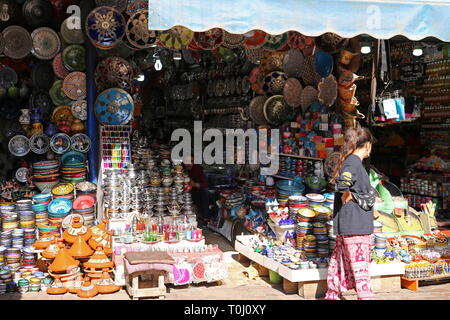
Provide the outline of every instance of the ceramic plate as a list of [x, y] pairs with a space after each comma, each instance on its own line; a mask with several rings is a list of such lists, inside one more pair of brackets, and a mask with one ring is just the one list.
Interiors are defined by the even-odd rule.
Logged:
[[302, 66], [304, 59], [303, 55], [301, 51], [297, 49], [289, 49], [285, 54], [283, 62], [283, 70], [287, 75], [289, 77], [293, 77], [297, 78], [301, 76]]
[[230, 49], [238, 48], [244, 45], [245, 41], [247, 40], [245, 36], [242, 34], [236, 34], [230, 33], [224, 30], [223, 31], [223, 42], [222, 46], [223, 46]]
[[0, 85], [3, 87], [7, 89], [17, 84], [18, 80], [18, 76], [15, 70], [9, 67], [5, 67], [0, 70]]
[[6, 28], [2, 32], [5, 44], [3, 52], [8, 57], [15, 59], [21, 59], [26, 57], [31, 51], [33, 42], [31, 37], [29, 33], [25, 28], [18, 26], [14, 25]]
[[263, 46], [264, 49], [274, 51], [280, 50], [286, 47], [288, 42], [289, 36], [287, 32], [284, 33], [279, 35], [274, 35], [266, 34], [266, 37], [265, 42]]
[[283, 52], [265, 51], [263, 56], [260, 60], [260, 67], [265, 74], [266, 74], [273, 71], [281, 71], [283, 66], [283, 62], [285, 53]]
[[64, 65], [62, 57], [62, 53], [58, 53], [54, 58], [52, 62], [53, 71], [58, 78], [63, 79], [71, 72], [69, 71], [68, 71]]
[[51, 2], [43, 0], [27, 0], [22, 7], [22, 11], [24, 20], [30, 27], [34, 28], [43, 27], [49, 24], [53, 17], [53, 7]]
[[64, 198], [58, 198], [51, 201], [48, 206], [48, 212], [51, 213], [65, 214], [69, 213], [72, 209], [72, 201], [69, 200]]
[[56, 80], [49, 91], [50, 96], [51, 100], [54, 104], [58, 106], [62, 105], [66, 105], [70, 104], [71, 100], [66, 96], [62, 89], [63, 85], [63, 81], [61, 80]]
[[66, 19], [65, 19], [61, 25], [60, 30], [60, 34], [63, 41], [70, 45], [71, 44], [83, 44], [84, 42], [84, 35], [82, 29], [77, 29], [72, 26], [69, 27], [68, 24], [71, 24], [74, 19], [78, 19], [75, 17], [70, 17]]
[[287, 105], [282, 95], [275, 95], [266, 100], [264, 107], [264, 115], [266, 119], [270, 124], [275, 125], [280, 125], [286, 121], [291, 114], [292, 108]]
[[125, 34], [125, 26], [126, 24], [124, 16], [117, 10], [111, 7], [105, 6], [95, 8], [95, 9], [90, 12], [86, 19], [86, 26], [87, 34], [93, 44], [100, 49], [109, 49], [117, 45], [122, 39]]
[[15, 156], [20, 157], [22, 157], [28, 154], [30, 150], [29, 140], [26, 136], [20, 135], [16, 135], [9, 141], [8, 146], [9, 151]]
[[259, 64], [260, 60], [263, 56], [264, 54], [264, 50], [261, 48], [253, 49], [245, 48], [245, 50], [246, 56], [249, 61], [254, 64]]
[[317, 86], [317, 84], [321, 81], [321, 77], [317, 72], [315, 68], [314, 57], [312, 56], [309, 56], [305, 57], [304, 62], [302, 65], [302, 71], [301, 76], [303, 80], [306, 85]]
[[129, 15], [131, 15], [137, 12], [138, 11], [145, 9], [148, 9], [148, 0], [128, 0], [127, 8], [126, 9], [126, 13]]
[[81, 72], [73, 72], [66, 76], [63, 82], [63, 91], [65, 95], [69, 98], [73, 100], [78, 100], [86, 98], [86, 77], [85, 73]]
[[52, 137], [50, 142], [50, 146], [53, 152], [54, 152], [58, 154], [63, 154], [71, 149], [71, 141], [70, 137], [66, 134], [62, 133], [58, 133]]
[[261, 72], [261, 68], [259, 67], [254, 67], [250, 74], [250, 77], [249, 77], [251, 85], [251, 89], [257, 94], [264, 94], [264, 92], [263, 87], [265, 74]]
[[22, 183], [23, 183], [27, 182], [29, 174], [29, 169], [25, 167], [24, 167], [17, 169], [15, 176], [18, 181]]
[[260, 48], [265, 44], [266, 38], [267, 33], [261, 30], [253, 30], [243, 35], [247, 38], [246, 39], [244, 46], [249, 49], [255, 49]]
[[90, 148], [91, 140], [86, 134], [80, 133], [72, 136], [71, 141], [72, 149], [79, 152], [86, 153], [88, 152]]
[[318, 74], [323, 78], [325, 78], [330, 75], [333, 69], [333, 58], [330, 54], [320, 50], [316, 50], [314, 57], [315, 68]]
[[74, 121], [74, 116], [73, 116], [71, 111], [71, 107], [67, 105], [61, 105], [63, 106], [59, 106], [54, 109], [52, 115], [51, 120], [53, 123], [57, 123], [61, 121], [68, 121], [70, 126], [70, 124]]
[[195, 32], [194, 35], [194, 39], [198, 46], [203, 50], [212, 50], [217, 48], [220, 47], [223, 42], [223, 33], [221, 28], [215, 28], [202, 32]]
[[281, 94], [288, 78], [287, 77], [285, 73], [276, 71], [268, 74], [264, 79], [263, 89], [264, 91], [267, 95], [272, 95]]
[[261, 95], [255, 97], [250, 101], [249, 108], [250, 117], [255, 124], [258, 125], [266, 125], [267, 121], [264, 115], [264, 105], [267, 99], [267, 97]]
[[66, 69], [70, 71], [84, 71], [86, 66], [85, 63], [85, 50], [84, 46], [78, 45], [71, 45], [67, 47], [66, 47], [62, 53], [62, 57], [63, 63]]
[[72, 103], [71, 110], [74, 117], [78, 119], [83, 121], [87, 120], [87, 101], [85, 100], [77, 100]]
[[97, 66], [95, 73], [95, 80], [98, 90], [102, 91], [110, 88], [117, 87], [122, 89], [129, 90], [131, 86], [133, 79], [133, 69], [130, 63], [124, 59], [119, 57], [109, 57], [102, 60]]
[[49, 150], [50, 146], [50, 140], [47, 135], [43, 134], [35, 134], [30, 138], [29, 142], [31, 150], [32, 151], [37, 154], [44, 154]]
[[31, 108], [39, 108], [43, 110], [44, 118], [46, 118], [50, 113], [53, 106], [52, 100], [47, 92], [43, 90], [37, 90], [32, 93], [30, 97], [29, 101]]
[[287, 104], [292, 107], [295, 108], [299, 107], [301, 102], [301, 97], [303, 88], [300, 82], [295, 78], [289, 78], [286, 82], [286, 83], [283, 90], [283, 95]]
[[333, 105], [337, 97], [338, 92], [337, 91], [337, 82], [334, 76], [333, 75], [329, 75], [328, 77], [322, 79], [318, 86], [318, 99], [320, 103], [324, 105], [329, 107]]
[[128, 20], [126, 27], [126, 34], [127, 38], [131, 45], [137, 48], [142, 49], [148, 48], [152, 46], [156, 43], [159, 34], [158, 31], [150, 30], [148, 28], [148, 10], [142, 10], [137, 12], [132, 16]]
[[46, 27], [36, 28], [31, 34], [32, 42], [32, 48], [31, 53], [39, 59], [44, 60], [50, 60], [54, 58], [61, 48], [61, 43], [60, 39], [58, 35], [55, 31], [50, 28]]
[[134, 107], [134, 103], [131, 95], [122, 89], [118, 88], [112, 88], [104, 91], [97, 97], [95, 105], [95, 113], [98, 120], [101, 124], [122, 125], [128, 123], [131, 118], [133, 114]]
[[47, 61], [40, 61], [35, 65], [31, 71], [31, 78], [34, 86], [41, 90], [48, 91], [51, 87], [54, 82], [54, 73], [52, 65]]
[[170, 29], [165, 31], [161, 31], [159, 35], [159, 39], [166, 48], [178, 50], [186, 48], [192, 41], [194, 36], [194, 32], [182, 26], [175, 26]]
[[305, 36], [297, 32], [293, 31], [292, 31], [290, 32], [289, 33], [289, 37], [288, 44], [290, 48], [303, 50], [302, 51], [305, 56], [311, 55], [312, 52], [315, 45], [315, 43], [314, 38]]

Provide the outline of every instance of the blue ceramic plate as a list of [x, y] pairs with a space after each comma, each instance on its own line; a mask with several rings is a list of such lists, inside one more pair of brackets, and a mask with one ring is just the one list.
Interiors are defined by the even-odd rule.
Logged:
[[316, 70], [322, 78], [324, 78], [330, 75], [333, 69], [333, 58], [330, 54], [320, 50], [317, 50], [315, 56], [315, 66]]
[[95, 114], [100, 123], [110, 125], [122, 125], [127, 124], [130, 120], [133, 114], [134, 106], [134, 102], [130, 94], [124, 90], [119, 88], [111, 88], [102, 92], [97, 98], [95, 104]]
[[83, 167], [86, 160], [86, 156], [85, 154], [78, 151], [71, 151], [66, 153], [62, 156], [61, 161], [63, 166], [66, 167], [69, 165], [83, 165]]
[[103, 49], [108, 49], [113, 47], [119, 43], [125, 34], [125, 28], [126, 22], [124, 16], [117, 10], [111, 7], [106, 6], [102, 6], [96, 8], [89, 13], [86, 19], [86, 28], [87, 34], [93, 44], [97, 47]]
[[49, 214], [65, 214], [69, 213], [72, 209], [72, 202], [69, 200], [65, 198], [56, 198], [50, 202], [48, 206], [48, 210]]
[[42, 202], [46, 201], [51, 198], [52, 195], [49, 193], [40, 193], [42, 194], [37, 194], [32, 197], [33, 200], [37, 202]]

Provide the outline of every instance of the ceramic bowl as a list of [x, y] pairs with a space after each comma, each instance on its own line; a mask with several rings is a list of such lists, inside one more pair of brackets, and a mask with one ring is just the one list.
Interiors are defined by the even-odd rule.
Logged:
[[70, 200], [63, 198], [60, 198], [52, 200], [48, 206], [48, 210], [49, 214], [69, 214], [72, 209], [72, 203]]

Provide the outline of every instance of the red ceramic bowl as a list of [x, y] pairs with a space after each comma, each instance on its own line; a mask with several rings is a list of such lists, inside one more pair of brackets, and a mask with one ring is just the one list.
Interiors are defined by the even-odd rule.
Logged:
[[95, 203], [95, 199], [91, 196], [87, 195], [83, 195], [78, 197], [77, 197], [73, 203], [73, 209], [79, 210], [82, 209], [86, 209], [91, 208], [93, 207]]

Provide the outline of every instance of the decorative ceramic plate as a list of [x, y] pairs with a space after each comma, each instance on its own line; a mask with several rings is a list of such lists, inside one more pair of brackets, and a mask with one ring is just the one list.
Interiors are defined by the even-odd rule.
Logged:
[[50, 97], [53, 104], [57, 105], [57, 106], [70, 104], [70, 100], [65, 94], [62, 89], [63, 85], [63, 81], [61, 80], [56, 80], [49, 91]]
[[58, 53], [54, 58], [52, 64], [53, 70], [55, 74], [58, 78], [63, 79], [71, 72], [69, 71], [68, 71], [64, 65], [62, 57], [62, 53]]
[[[56, 198], [51, 201], [48, 205], [48, 209], [49, 213], [57, 213], [64, 214], [69, 213], [72, 209], [72, 201], [68, 199], [64, 198]], [[61, 187], [63, 185], [58, 185], [57, 187], [53, 188], [51, 193], [57, 194], [53, 192], [54, 189], [57, 188]]]
[[317, 86], [317, 84], [321, 81], [321, 77], [317, 72], [315, 68], [314, 57], [312, 56], [309, 56], [305, 57], [304, 62], [302, 66], [302, 71], [301, 76], [303, 80], [306, 85]]
[[61, 38], [68, 44], [83, 44], [84, 42], [84, 35], [82, 29], [76, 29], [72, 27], [70, 28], [68, 27], [68, 23], [71, 23], [70, 20], [75, 18], [70, 17], [66, 19], [65, 19], [61, 25], [60, 32]]
[[221, 28], [215, 28], [202, 32], [195, 32], [194, 35], [194, 39], [198, 46], [203, 50], [212, 50], [217, 48], [220, 47], [223, 42], [223, 33]]
[[62, 154], [70, 150], [71, 146], [71, 141], [70, 137], [66, 134], [62, 133], [57, 133], [51, 138], [50, 145], [52, 151], [58, 154]]
[[330, 75], [333, 69], [333, 58], [330, 54], [320, 50], [316, 50], [314, 57], [315, 68], [318, 74], [323, 78], [325, 78]]
[[128, 40], [130, 44], [137, 48], [142, 49], [148, 48], [155, 44], [157, 40], [159, 35], [158, 31], [150, 30], [148, 28], [148, 10], [142, 10], [137, 12], [132, 16], [129, 19], [127, 23], [125, 32]]
[[18, 169], [15, 174], [16, 179], [20, 182], [23, 183], [27, 182], [29, 174], [29, 169], [25, 167], [22, 167]]
[[283, 62], [283, 69], [285, 73], [286, 73], [288, 77], [293, 77], [297, 78], [301, 76], [302, 66], [304, 61], [304, 57], [301, 51], [297, 49], [289, 49], [285, 54]]
[[273, 71], [281, 71], [283, 66], [283, 63], [285, 52], [267, 51], [265, 51], [262, 58], [260, 60], [260, 66], [262, 70], [262, 72], [266, 74]]
[[289, 36], [287, 32], [284, 33], [279, 35], [274, 35], [266, 34], [266, 39], [263, 48], [267, 50], [276, 51], [285, 48], [288, 42]]
[[159, 35], [159, 39], [166, 48], [178, 50], [186, 48], [191, 42], [194, 36], [194, 32], [182, 26], [175, 26], [168, 30], [161, 31]]
[[72, 103], [71, 110], [72, 114], [75, 118], [83, 121], [87, 120], [87, 101], [85, 100], [77, 100]]
[[338, 92], [337, 91], [337, 82], [334, 76], [333, 75], [329, 75], [328, 77], [322, 79], [318, 86], [318, 99], [321, 104], [329, 107], [333, 105], [337, 97]]
[[48, 91], [51, 87], [54, 82], [54, 73], [52, 65], [47, 61], [40, 61], [35, 65], [31, 71], [31, 77], [34, 87], [36, 87], [41, 90]]
[[257, 94], [264, 94], [264, 92], [263, 87], [265, 74], [262, 72], [260, 67], [254, 67], [251, 72], [249, 77], [251, 85], [251, 89]]
[[54, 109], [52, 115], [51, 120], [53, 123], [57, 123], [61, 121], [68, 121], [70, 126], [70, 124], [74, 121], [74, 116], [73, 116], [71, 111], [71, 107], [67, 105], [61, 105], [63, 106], [59, 106]]
[[130, 63], [124, 59], [119, 57], [109, 57], [102, 60], [97, 66], [95, 73], [95, 82], [97, 86], [98, 90], [102, 91], [111, 88], [116, 87], [121, 88], [125, 90], [130, 90], [133, 79], [133, 69]]
[[317, 94], [318, 94], [317, 90], [313, 87], [312, 86], [308, 86], [304, 88], [301, 97], [301, 107], [303, 112], [306, 112], [311, 104], [316, 101], [318, 100]]
[[53, 29], [46, 27], [36, 28], [31, 34], [32, 42], [32, 48], [31, 53], [39, 59], [44, 60], [50, 60], [54, 58], [61, 48], [61, 42], [59, 37], [57, 33]]
[[243, 95], [247, 95], [251, 89], [251, 85], [250, 80], [248, 76], [244, 76], [241, 83], [242, 93]]
[[264, 105], [267, 100], [267, 97], [261, 95], [255, 97], [250, 101], [249, 108], [250, 117], [253, 122], [257, 125], [266, 125], [267, 121], [264, 115]]
[[71, 141], [72, 149], [79, 152], [86, 153], [88, 152], [90, 148], [91, 140], [86, 134], [80, 133], [72, 136]]
[[53, 15], [53, 7], [51, 2], [43, 0], [27, 0], [22, 7], [22, 11], [24, 20], [30, 27], [34, 28], [43, 27], [50, 23], [52, 19]]
[[62, 53], [62, 57], [63, 63], [66, 69], [70, 71], [84, 71], [86, 66], [85, 63], [85, 50], [84, 46], [78, 45], [71, 45], [67, 47], [66, 47]]
[[287, 121], [293, 109], [287, 105], [282, 95], [276, 95], [271, 97], [265, 102], [264, 107], [264, 115], [266, 119], [270, 124], [275, 125], [280, 125], [286, 121]]
[[264, 49], [260, 48], [254, 49], [245, 48], [245, 50], [246, 56], [249, 61], [254, 64], [259, 64], [261, 58], [263, 57], [264, 53]]
[[223, 41], [222, 46], [227, 47], [225, 48], [233, 49], [238, 48], [244, 45], [245, 41], [247, 40], [245, 36], [242, 34], [238, 34], [230, 33], [224, 30], [223, 31]]
[[302, 85], [301, 85], [300, 81], [295, 78], [289, 78], [286, 82], [286, 83], [283, 90], [283, 96], [287, 104], [292, 107], [295, 108], [299, 107], [301, 102], [301, 97], [303, 89]]
[[43, 154], [47, 152], [49, 150], [50, 146], [50, 140], [48, 136], [44, 134], [41, 134], [37, 133], [39, 134], [35, 134], [30, 138], [29, 142], [31, 151], [32, 151], [37, 154]]
[[125, 90], [118, 88], [112, 88], [104, 91], [97, 97], [95, 105], [95, 112], [96, 116], [100, 123], [105, 124], [118, 125], [122, 125], [128, 123], [131, 118], [133, 114], [134, 107], [134, 103], [132, 97]]
[[348, 40], [336, 34], [331, 32], [327, 32], [317, 38], [317, 46], [322, 50], [328, 53], [332, 54], [337, 53], [340, 49], [341, 48], [345, 47], [348, 42]]
[[285, 73], [277, 71], [268, 74], [264, 79], [264, 83], [263, 88], [264, 92], [268, 95], [272, 95], [281, 94], [288, 78], [287, 77]]
[[97, 7], [103, 6], [112, 7], [115, 9], [116, 9], [121, 12], [125, 11], [128, 5], [128, 0], [95, 0]]
[[34, 91], [31, 95], [29, 100], [30, 102], [30, 106], [33, 108], [39, 108], [43, 110], [45, 115], [46, 114], [50, 114], [50, 111], [53, 106], [52, 100], [47, 92], [46, 92], [42, 90], [37, 90], [39, 91]]
[[126, 22], [124, 16], [117, 10], [113, 8], [105, 6], [95, 8], [95, 9], [90, 12], [86, 19], [86, 25], [87, 35], [95, 46], [101, 49], [109, 49], [117, 45], [122, 39], [125, 34], [125, 28]]
[[305, 36], [295, 31], [290, 31], [289, 33], [289, 37], [288, 44], [291, 48], [296, 49], [301, 49], [304, 55], [310, 55], [312, 52], [313, 47], [314, 49], [315, 43], [314, 38]]
[[30, 150], [29, 140], [26, 136], [20, 135], [16, 135], [9, 141], [8, 146], [9, 151], [15, 156], [20, 157], [24, 156], [28, 154]]
[[251, 49], [255, 49], [260, 48], [265, 44], [266, 38], [267, 33], [261, 30], [253, 30], [243, 35], [246, 37], [245, 45], [246, 48]]
[[3, 87], [7, 89], [17, 84], [18, 80], [18, 76], [15, 70], [9, 67], [5, 67], [0, 70], [0, 85]]
[[2, 32], [5, 44], [3, 52], [7, 57], [14, 59], [21, 59], [27, 56], [30, 52], [32, 48], [32, 39], [29, 33], [25, 28], [16, 25], [5, 28]]
[[131, 16], [133, 14], [144, 9], [148, 9], [148, 0], [128, 0], [127, 8], [126, 9], [126, 13]]
[[79, 100], [85, 98], [87, 93], [86, 90], [86, 77], [85, 73], [81, 72], [72, 72], [64, 79], [63, 84], [63, 91], [67, 97], [73, 100]]

